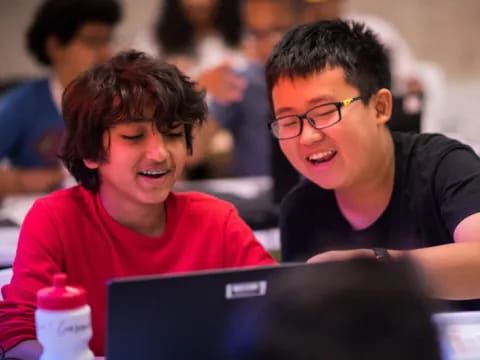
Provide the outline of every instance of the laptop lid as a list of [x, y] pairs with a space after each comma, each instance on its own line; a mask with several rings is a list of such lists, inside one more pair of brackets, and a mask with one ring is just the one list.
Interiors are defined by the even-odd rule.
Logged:
[[[201, 359], [247, 359], [249, 355], [261, 355], [263, 351], [279, 351], [277, 344], [292, 358], [298, 357], [298, 349], [308, 346], [322, 358], [328, 358], [339, 349], [349, 349], [354, 355], [361, 351], [363, 355], [374, 354], [379, 358], [389, 358], [392, 352], [406, 359], [438, 360], [440, 351], [429, 309], [409, 264], [400, 262], [382, 263], [372, 259], [354, 259], [342, 262], [307, 264], [287, 264], [277, 266], [209, 271], [175, 275], [152, 276], [113, 280], [108, 287], [107, 360], [149, 359], [180, 360]], [[387, 347], [377, 347], [379, 342], [387, 343]]]
[[259, 299], [265, 300], [273, 290], [272, 284], [277, 284], [276, 279], [293, 270], [301, 272], [305, 268], [318, 267], [322, 264], [287, 264], [289, 265], [195, 272], [186, 274], [137, 277], [112, 280], [108, 285], [107, 316], [107, 360], [152, 359], [178, 360], [191, 359], [193, 355], [197, 359], [225, 359], [235, 346], [231, 335], [240, 327], [245, 309], [253, 307]]

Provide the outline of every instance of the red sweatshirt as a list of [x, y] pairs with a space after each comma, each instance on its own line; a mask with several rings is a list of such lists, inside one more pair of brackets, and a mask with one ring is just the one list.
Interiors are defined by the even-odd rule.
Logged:
[[201, 193], [171, 193], [166, 201], [167, 220], [164, 233], [158, 237], [147, 237], [134, 232], [120, 225], [107, 214], [98, 196], [80, 186], [70, 188], [56, 192], [36, 201], [26, 217], [21, 230], [16, 258], [13, 267], [14, 275], [10, 284], [3, 287], [4, 302], [0, 302], [0, 344], [7, 350], [25, 339], [36, 339], [34, 317], [37, 290], [50, 285], [53, 273], [64, 272], [68, 275], [68, 284], [85, 287], [92, 312], [93, 335], [90, 345], [96, 356], [104, 356], [106, 305], [106, 282], [114, 277], [181, 272], [220, 268], [275, 264], [274, 260], [255, 238], [250, 228], [245, 224], [231, 204]]

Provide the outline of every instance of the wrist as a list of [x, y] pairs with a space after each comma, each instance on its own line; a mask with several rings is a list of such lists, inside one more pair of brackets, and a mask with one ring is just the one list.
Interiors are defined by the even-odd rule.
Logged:
[[392, 261], [392, 257], [388, 250], [384, 248], [380, 248], [376, 247], [374, 248], [372, 248], [373, 253], [376, 260], [382, 262], [388, 262]]

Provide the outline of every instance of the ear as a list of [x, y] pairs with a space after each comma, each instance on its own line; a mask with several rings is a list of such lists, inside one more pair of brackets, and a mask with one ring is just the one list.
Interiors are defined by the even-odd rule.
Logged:
[[377, 124], [384, 124], [390, 119], [392, 111], [392, 94], [388, 89], [382, 88], [374, 94], [373, 98], [374, 104], [374, 109], [377, 121]]
[[92, 170], [97, 169], [98, 169], [99, 165], [100, 164], [96, 161], [91, 160], [87, 159], [83, 159], [83, 161], [86, 167]]

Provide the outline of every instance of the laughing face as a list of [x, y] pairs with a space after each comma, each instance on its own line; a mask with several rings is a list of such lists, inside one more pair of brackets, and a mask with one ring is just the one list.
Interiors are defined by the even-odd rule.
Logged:
[[[304, 118], [303, 131], [299, 136], [289, 139], [279, 141], [280, 147], [292, 165], [303, 175], [324, 189], [337, 189], [348, 188], [364, 181], [368, 181], [368, 177], [375, 173], [375, 165], [378, 158], [378, 140], [385, 132], [385, 125], [389, 117], [381, 112], [376, 94], [373, 94], [367, 106], [361, 101], [355, 101], [341, 108], [342, 120], [332, 126], [321, 130], [314, 129]], [[273, 88], [272, 93], [275, 114], [276, 118], [289, 115], [302, 114], [318, 105], [334, 102], [339, 102], [359, 96], [359, 90], [346, 82], [343, 69], [339, 67], [327, 69], [304, 78], [300, 77], [292, 79], [286, 77], [280, 78]]]
[[165, 133], [160, 133], [151, 120], [143, 122], [121, 123], [109, 129], [104, 136], [104, 145], [107, 150], [107, 159], [103, 162], [84, 161], [87, 167], [98, 169], [100, 180], [100, 194], [105, 205], [109, 203], [109, 207], [119, 209], [135, 209], [143, 206], [160, 205], [165, 201], [176, 181], [180, 176], [183, 170], [187, 155], [187, 150], [185, 140], [184, 128], [181, 124]]

